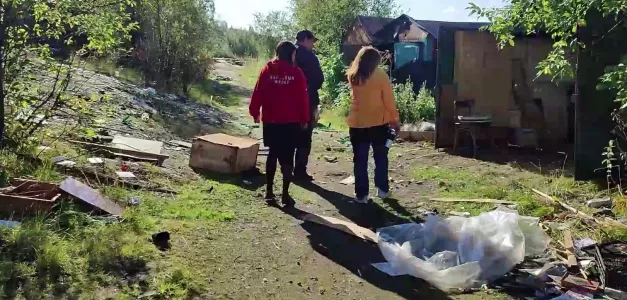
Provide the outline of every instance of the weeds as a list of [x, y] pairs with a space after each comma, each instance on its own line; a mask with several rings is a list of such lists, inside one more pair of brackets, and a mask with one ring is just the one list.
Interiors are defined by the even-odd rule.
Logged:
[[260, 73], [261, 69], [265, 66], [269, 59], [259, 58], [252, 58], [248, 59], [241, 70], [241, 75], [251, 87], [254, 87], [256, 83]]
[[435, 100], [430, 91], [426, 87], [426, 83], [423, 84], [418, 94], [415, 94], [413, 88], [413, 83], [408, 80], [407, 82], [394, 85], [394, 94], [399, 112], [401, 123], [406, 124], [415, 124], [424, 121], [433, 121], [435, 118]]

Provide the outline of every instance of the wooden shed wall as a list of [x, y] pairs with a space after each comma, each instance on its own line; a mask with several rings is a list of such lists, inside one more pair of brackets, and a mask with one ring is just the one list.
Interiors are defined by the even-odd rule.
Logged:
[[360, 21], [357, 18], [348, 28], [346, 32], [342, 41], [342, 44], [363, 46], [372, 44], [373, 42], [370, 37], [370, 36], [365, 29]]
[[[475, 113], [492, 115], [494, 121], [493, 126], [514, 128], [518, 126], [535, 129], [544, 140], [556, 145], [566, 143], [568, 135], [568, 108], [569, 102], [568, 91], [570, 87], [568, 82], [557, 85], [551, 81], [550, 77], [544, 76], [536, 78], [537, 64], [546, 57], [551, 48], [552, 42], [548, 39], [530, 37], [517, 39], [514, 47], [509, 47], [499, 50], [496, 45], [496, 41], [492, 35], [485, 32], [467, 31], [455, 33], [455, 59], [454, 80], [457, 92], [457, 99], [472, 99], [476, 101]], [[537, 98], [541, 99], [544, 112], [533, 102]], [[520, 105], [524, 105], [524, 114], [522, 120], [515, 120], [516, 116], [522, 115]], [[515, 90], [519, 97], [515, 98], [512, 83], [519, 87]], [[522, 87], [526, 88], [526, 93], [519, 92]], [[522, 103], [518, 103], [514, 100], [523, 98]]]

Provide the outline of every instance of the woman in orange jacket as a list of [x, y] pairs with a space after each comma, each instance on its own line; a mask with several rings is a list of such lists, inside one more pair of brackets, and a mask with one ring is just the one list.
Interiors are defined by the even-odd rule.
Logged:
[[347, 123], [350, 128], [349, 132], [354, 155], [354, 169], [356, 202], [364, 204], [369, 202], [368, 158], [370, 147], [372, 147], [375, 164], [375, 184], [380, 198], [387, 198], [391, 196], [388, 175], [388, 160], [389, 140], [394, 139], [392, 130], [399, 131], [399, 115], [393, 93], [393, 89], [387, 74], [379, 66], [381, 59], [380, 53], [374, 47], [365, 47], [360, 50], [347, 73], [349, 83], [351, 87], [351, 103]]

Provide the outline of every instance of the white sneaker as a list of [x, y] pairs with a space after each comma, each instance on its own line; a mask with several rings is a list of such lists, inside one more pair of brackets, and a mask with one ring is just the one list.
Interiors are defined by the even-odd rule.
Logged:
[[392, 197], [392, 193], [391, 190], [387, 192], [385, 192], [382, 190], [378, 188], [377, 187], [378, 193], [378, 197], [381, 199], [388, 199]]
[[357, 198], [357, 196], [354, 200], [356, 203], [361, 204], [368, 204], [369, 202], [369, 196], [365, 195], [367, 196], [365, 196], [361, 198]]

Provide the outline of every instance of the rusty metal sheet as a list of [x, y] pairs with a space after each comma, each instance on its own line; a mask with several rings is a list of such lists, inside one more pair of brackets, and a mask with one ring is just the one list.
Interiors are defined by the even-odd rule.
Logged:
[[114, 215], [122, 215], [123, 210], [120, 206], [109, 199], [103, 196], [97, 191], [71, 177], [61, 183], [60, 189], [89, 206], [95, 210], [105, 212]]
[[15, 179], [11, 181], [11, 186], [0, 190], [0, 211], [19, 214], [36, 213], [46, 213], [52, 211], [55, 201], [60, 197], [60, 191], [56, 185], [48, 183], [31, 180]]

